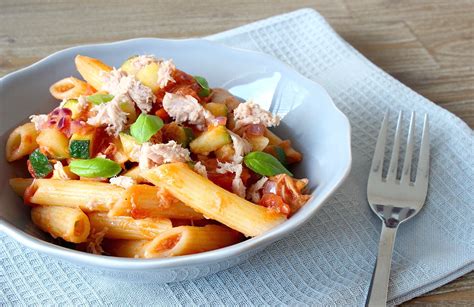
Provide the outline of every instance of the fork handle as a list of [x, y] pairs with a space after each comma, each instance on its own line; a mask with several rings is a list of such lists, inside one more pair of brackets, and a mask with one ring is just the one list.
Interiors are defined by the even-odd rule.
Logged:
[[396, 234], [399, 225], [388, 227], [385, 222], [383, 224], [379, 243], [378, 254], [374, 271], [366, 303], [366, 306], [373, 307], [386, 306], [389, 280], [390, 274], [392, 256]]

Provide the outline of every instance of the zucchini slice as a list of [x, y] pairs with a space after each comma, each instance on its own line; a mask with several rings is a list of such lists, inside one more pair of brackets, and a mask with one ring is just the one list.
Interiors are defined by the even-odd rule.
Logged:
[[219, 117], [219, 116], [226, 117], [227, 117], [228, 111], [228, 107], [224, 104], [212, 102], [205, 104], [204, 108], [211, 112], [214, 116]]
[[177, 143], [182, 145], [183, 147], [187, 147], [194, 138], [193, 130], [187, 127], [184, 127], [174, 122], [173, 122], [169, 124], [168, 124], [163, 127], [163, 138], [165, 142], [172, 140], [176, 141]]
[[193, 153], [203, 154], [208, 153], [217, 149], [227, 144], [232, 143], [232, 140], [225, 126], [215, 126], [217, 127], [212, 127], [207, 131], [203, 133], [195, 139], [190, 143], [190, 148]]

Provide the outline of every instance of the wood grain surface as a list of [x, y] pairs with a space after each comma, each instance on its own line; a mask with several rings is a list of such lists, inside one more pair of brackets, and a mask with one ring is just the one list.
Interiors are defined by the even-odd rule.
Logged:
[[[32, 1], [0, 0], [0, 76], [30, 64], [56, 51], [67, 47], [89, 43], [106, 42], [138, 37], [153, 37], [170, 38], [202, 36], [233, 28], [253, 21], [305, 7], [312, 7], [325, 16], [338, 33], [377, 65], [419, 93], [462, 118], [470, 127], [474, 127], [474, 0], [438, 0], [332, 0], [252, 1], [246, 0], [230, 1], [214, 0], [188, 1], [184, 0], [160, 1], [83, 1]], [[474, 305], [474, 274], [471, 273], [425, 295], [407, 302], [404, 306], [419, 305]]]

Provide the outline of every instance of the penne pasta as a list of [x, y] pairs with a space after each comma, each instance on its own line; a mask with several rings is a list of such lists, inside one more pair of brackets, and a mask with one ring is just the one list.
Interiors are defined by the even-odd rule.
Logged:
[[173, 163], [169, 164], [165, 164], [147, 171], [141, 175], [154, 184], [167, 190], [175, 197], [198, 212], [202, 213], [207, 218], [217, 220], [223, 224], [242, 233], [247, 236], [255, 236], [263, 233], [286, 220], [286, 216], [269, 210], [264, 207], [256, 205], [218, 186], [202, 176], [191, 170], [187, 164], [183, 163]]
[[31, 217], [34, 224], [42, 230], [51, 234], [55, 238], [60, 237], [66, 241], [76, 243], [85, 242], [90, 232], [90, 225], [88, 217], [80, 209], [56, 206], [57, 207], [45, 206], [33, 207], [31, 211]]
[[52, 96], [57, 99], [64, 100], [73, 98], [77, 98], [82, 95], [89, 95], [91, 92], [91, 90], [86, 82], [73, 77], [69, 77], [58, 81], [51, 86], [49, 90]]
[[139, 258], [144, 258], [144, 252], [146, 245], [150, 243], [150, 240], [124, 240], [104, 239], [101, 244], [102, 249], [108, 254], [114, 256], [118, 257]]
[[10, 134], [7, 141], [5, 149], [7, 162], [10, 162], [18, 160], [32, 153], [38, 146], [36, 139], [38, 134], [33, 123], [27, 123], [14, 129]]
[[302, 156], [300, 152], [296, 151], [292, 146], [290, 140], [283, 140], [278, 136], [272, 132], [267, 128], [266, 127], [264, 135], [269, 141], [268, 145], [269, 144], [268, 148], [272, 146], [278, 146], [282, 148], [285, 153], [286, 158], [288, 164], [300, 162], [302, 160]]
[[148, 181], [141, 176], [141, 171], [139, 167], [140, 166], [136, 166], [134, 167], [133, 167], [121, 175], [133, 178], [137, 183], [148, 183]]
[[99, 90], [101, 89], [104, 83], [101, 74], [104, 72], [108, 72], [113, 69], [99, 60], [85, 56], [77, 55], [75, 59], [75, 64], [77, 69], [83, 78], [85, 80], [96, 89]]
[[109, 241], [104, 248], [107, 252], [115, 256], [141, 258], [154, 258], [169, 257], [192, 254], [209, 251], [231, 245], [242, 241], [243, 236], [237, 232], [224, 226], [212, 225], [208, 225], [203, 227], [189, 226], [182, 226], [173, 228], [161, 234], [151, 241], [135, 240], [121, 240]]
[[24, 194], [26, 189], [32, 184], [33, 180], [32, 178], [11, 178], [9, 181], [9, 183], [11, 187], [17, 195], [23, 197]]
[[141, 240], [143, 239], [147, 240], [151, 240], [161, 233], [172, 228], [171, 220], [167, 218], [155, 218], [135, 219], [125, 216], [110, 216], [106, 213], [94, 212], [88, 214], [91, 226], [91, 228], [97, 230], [106, 229], [104, 236], [105, 238], [116, 239]]
[[25, 202], [45, 206], [65, 206], [73, 208], [79, 208], [87, 212], [96, 211], [109, 211], [112, 206], [123, 198], [125, 189], [106, 183], [81, 180], [67, 180], [45, 179], [36, 179], [32, 184], [30, 195], [25, 196]]
[[125, 190], [125, 201], [117, 203], [112, 209], [111, 214], [114, 215], [129, 215], [135, 218], [158, 217], [163, 217], [177, 219], [190, 219], [192, 220], [203, 219], [202, 215], [184, 204], [162, 189], [154, 186], [144, 185], [135, 185]]

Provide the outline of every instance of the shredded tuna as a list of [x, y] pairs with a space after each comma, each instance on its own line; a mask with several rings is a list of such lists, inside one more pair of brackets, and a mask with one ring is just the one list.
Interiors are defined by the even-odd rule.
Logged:
[[262, 124], [267, 127], [277, 126], [280, 122], [280, 118], [277, 116], [275, 116], [270, 112], [263, 109], [257, 104], [251, 101], [239, 104], [234, 111], [235, 129], [238, 129], [243, 126], [250, 124]]
[[108, 231], [108, 227], [104, 227], [101, 231], [98, 232], [94, 229], [90, 235], [87, 241], [87, 246], [86, 250], [87, 252], [100, 255], [104, 253], [104, 251], [102, 247], [102, 244], [104, 237]]
[[184, 96], [178, 94], [166, 93], [163, 99], [163, 106], [165, 110], [169, 115], [175, 119], [177, 123], [187, 122], [191, 124], [198, 125], [203, 125], [210, 121], [215, 117], [207, 110], [193, 97], [189, 95]]
[[102, 86], [102, 90], [106, 91], [113, 95], [114, 95], [114, 100], [125, 102], [131, 100], [135, 103], [142, 112], [147, 113], [152, 109], [152, 105], [157, 100], [151, 89], [143, 84], [132, 76], [130, 76], [124, 71], [114, 69], [114, 70], [103, 74], [104, 85]]
[[191, 161], [189, 149], [184, 148], [179, 144], [174, 141], [170, 141], [165, 144], [157, 144], [143, 143], [140, 149], [139, 164], [140, 169], [148, 169], [154, 166], [158, 166], [165, 163], [180, 162]]
[[78, 112], [82, 112], [84, 110], [88, 107], [88, 102], [86, 96], [80, 95], [82, 96], [79, 96], [77, 100], [78, 100], [77, 107]]
[[48, 115], [44, 114], [39, 114], [41, 115], [32, 115], [28, 118], [30, 119], [33, 124], [34, 122], [35, 128], [37, 131], [41, 130], [47, 122], [48, 120]]
[[118, 136], [119, 133], [124, 130], [125, 126], [127, 122], [127, 115], [129, 114], [123, 111], [120, 106], [120, 101], [114, 98], [112, 101], [94, 106], [94, 107], [90, 110], [96, 114], [87, 120], [87, 123], [93, 126], [107, 126], [106, 131], [109, 135], [113, 135]]
[[303, 190], [308, 183], [308, 179], [295, 179], [286, 174], [278, 174], [280, 175], [273, 176], [269, 178], [269, 182], [275, 182], [275, 194], [281, 196], [284, 202], [290, 205], [292, 213], [294, 212], [306, 203], [311, 196], [303, 194]]
[[217, 172], [223, 174], [227, 172], [230, 172], [235, 174], [234, 178], [232, 182], [232, 188], [233, 192], [243, 198], [245, 198], [246, 194], [246, 189], [241, 177], [243, 169], [242, 164], [236, 163], [226, 163], [218, 162], [218, 166], [216, 170]]
[[152, 55], [139, 55], [141, 56], [137, 56], [132, 59], [132, 64], [134, 68], [137, 71], [141, 69], [149, 64], [160, 61]]
[[260, 191], [268, 180], [268, 178], [267, 177], [263, 177], [260, 179], [252, 185], [249, 188], [247, 192], [247, 199], [250, 199], [252, 202], [257, 203], [259, 202], [261, 198]]
[[165, 88], [169, 81], [170, 82], [175, 82], [174, 78], [173, 80], [172, 74], [176, 68], [172, 60], [172, 59], [169, 60], [161, 61], [159, 65], [157, 82], [160, 88]]
[[57, 161], [54, 165], [53, 177], [62, 180], [67, 180], [71, 179], [65, 171], [63, 167], [63, 164], [59, 161]]
[[129, 188], [134, 185], [136, 184], [136, 182], [132, 177], [122, 176], [116, 176], [118, 177], [113, 177], [109, 179], [110, 184], [112, 184], [121, 187], [125, 189]]
[[252, 146], [251, 145], [248, 141], [242, 138], [238, 135], [230, 131], [229, 132], [233, 143], [234, 151], [233, 161], [236, 163], [241, 163], [243, 160], [244, 155], [248, 153], [252, 150]]
[[206, 167], [200, 162], [202, 161], [198, 161], [198, 162], [194, 164], [194, 169], [197, 173], [206, 178], [208, 178], [207, 173]]

